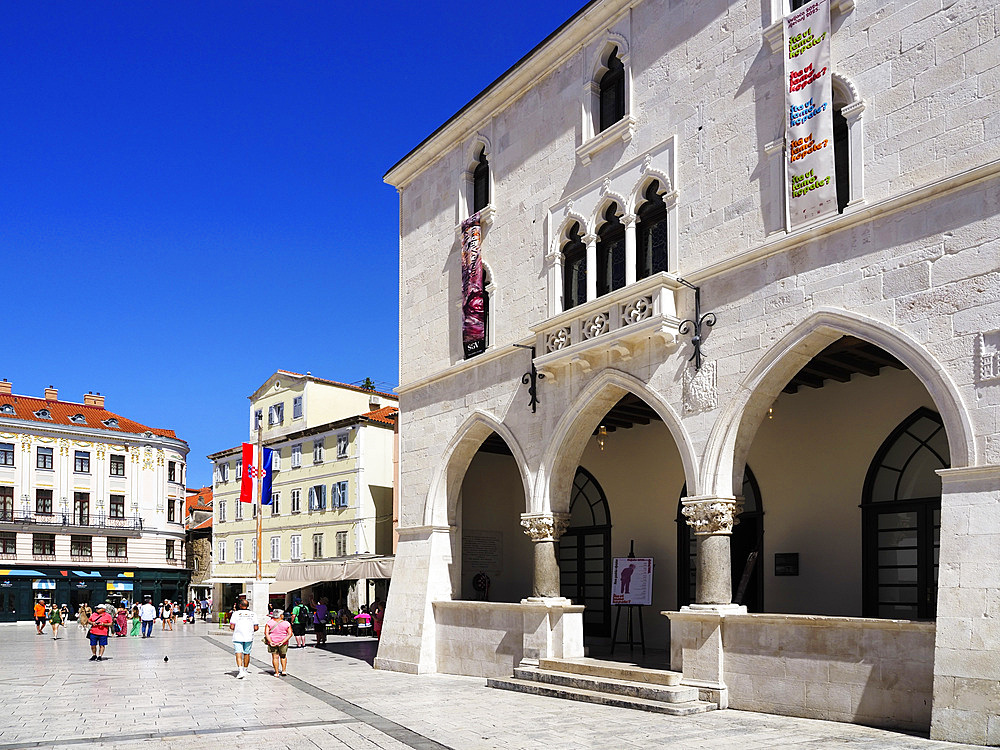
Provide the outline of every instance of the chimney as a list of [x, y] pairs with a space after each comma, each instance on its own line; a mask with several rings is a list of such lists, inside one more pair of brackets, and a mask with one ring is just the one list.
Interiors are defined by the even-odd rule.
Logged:
[[50, 385], [45, 390], [44, 396], [45, 400], [50, 401], [58, 401], [58, 390]]
[[4, 379], [0, 383], [0, 395], [10, 395], [12, 392], [12, 383]]
[[84, 395], [84, 399], [83, 404], [103, 408], [105, 400], [103, 396], [99, 393], [88, 392], [88, 393]]

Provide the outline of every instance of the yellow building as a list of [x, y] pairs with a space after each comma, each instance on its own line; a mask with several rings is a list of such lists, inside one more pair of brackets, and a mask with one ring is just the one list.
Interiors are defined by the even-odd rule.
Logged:
[[[358, 578], [358, 570], [389, 574], [393, 551], [393, 488], [397, 401], [394, 395], [279, 369], [251, 395], [247, 441], [255, 443], [259, 432], [263, 445], [274, 450], [271, 503], [262, 507], [262, 578], [276, 580], [271, 586], [271, 598], [280, 602], [295, 596], [327, 600], [334, 607], [342, 600], [353, 608], [385, 598], [388, 579]], [[213, 580], [215, 601], [226, 607], [256, 574], [256, 506], [240, 502], [241, 445], [208, 455], [214, 466], [214, 531]]]

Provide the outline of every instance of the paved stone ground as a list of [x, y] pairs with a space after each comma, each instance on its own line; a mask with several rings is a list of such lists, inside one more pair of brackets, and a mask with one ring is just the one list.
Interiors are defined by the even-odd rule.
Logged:
[[250, 677], [238, 681], [228, 636], [211, 624], [177, 625], [175, 632], [162, 632], [158, 625], [151, 640], [111, 638], [105, 662], [89, 662], [89, 648], [82, 633], [73, 625], [61, 640], [36, 636], [32, 623], [0, 626], [0, 750], [41, 747], [66, 749], [96, 743], [104, 750], [196, 750], [225, 748], [399, 750], [514, 748], [564, 750], [586, 748], [755, 749], [759, 748], [899, 750], [957, 750], [968, 747], [857, 726], [728, 710], [679, 718], [487, 689], [481, 679], [437, 675], [411, 676], [372, 670], [374, 641], [331, 637], [326, 649], [307, 648], [289, 651], [289, 678], [273, 678], [266, 649], [256, 642]]

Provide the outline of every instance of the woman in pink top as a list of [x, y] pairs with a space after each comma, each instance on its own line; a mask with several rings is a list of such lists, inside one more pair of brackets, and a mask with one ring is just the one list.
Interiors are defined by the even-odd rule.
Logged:
[[275, 677], [287, 675], [287, 658], [288, 644], [292, 635], [291, 625], [285, 620], [283, 610], [275, 609], [265, 625], [264, 639], [272, 658]]

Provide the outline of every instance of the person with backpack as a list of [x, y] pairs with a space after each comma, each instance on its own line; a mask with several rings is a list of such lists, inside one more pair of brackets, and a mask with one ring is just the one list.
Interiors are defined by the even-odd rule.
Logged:
[[312, 615], [308, 606], [299, 599], [296, 599], [291, 615], [292, 634], [294, 635], [297, 648], [305, 647], [305, 637], [306, 629], [312, 621]]

